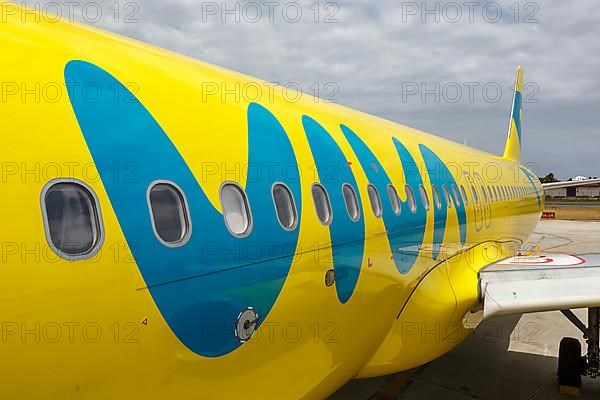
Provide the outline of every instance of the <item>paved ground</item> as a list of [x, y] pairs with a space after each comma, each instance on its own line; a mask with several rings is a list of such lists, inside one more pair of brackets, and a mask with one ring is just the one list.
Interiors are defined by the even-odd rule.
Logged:
[[[354, 380], [338, 391], [330, 400], [367, 400], [384, 399], [413, 400], [471, 400], [475, 399], [496, 400], [549, 400], [574, 399], [569, 396], [559, 394], [555, 373], [557, 364], [558, 345], [562, 337], [567, 336], [582, 338], [580, 332], [558, 312], [501, 317], [490, 320], [479, 326], [473, 336], [447, 355], [417, 370], [385, 377], [363, 380]], [[600, 222], [542, 221], [530, 239], [540, 243], [543, 249], [560, 252], [600, 252]], [[600, 399], [600, 382], [584, 378], [583, 399]], [[577, 311], [581, 318], [585, 318], [585, 311]]]

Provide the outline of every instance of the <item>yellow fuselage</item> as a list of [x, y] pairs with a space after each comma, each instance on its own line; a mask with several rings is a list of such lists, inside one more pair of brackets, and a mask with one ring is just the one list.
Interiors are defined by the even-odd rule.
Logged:
[[[471, 332], [462, 323], [464, 315], [477, 305], [477, 272], [483, 267], [509, 255], [535, 229], [543, 204], [539, 182], [517, 163], [337, 105], [327, 104], [303, 94], [293, 98], [255, 79], [113, 35], [66, 22], [30, 21], [19, 13], [6, 13], [0, 32], [2, 83], [0, 157], [2, 164], [0, 313], [2, 320], [0, 397], [9, 399], [256, 398], [324, 398], [352, 378], [387, 374], [423, 365], [453, 348]], [[287, 250], [248, 256], [246, 247], [228, 246], [240, 239], [261, 247], [267, 241], [277, 244], [288, 231], [267, 231], [261, 236], [227, 239], [227, 249], [220, 249], [224, 226], [204, 220], [201, 207], [190, 204], [191, 240], [179, 249], [156, 249], [166, 272], [146, 254], [161, 243], [140, 244], [128, 233], [147, 228], [126, 215], [129, 210], [140, 210], [140, 218], [151, 218], [144, 197], [118, 196], [150, 180], [176, 180], [173, 170], [152, 177], [148, 171], [171, 164], [171, 154], [181, 158], [210, 205], [221, 213], [220, 188], [224, 182], [235, 182], [247, 189], [256, 236], [261, 232], [261, 219], [273, 217], [272, 201], [252, 197], [248, 168], [253, 154], [281, 161], [276, 147], [259, 146], [248, 137], [264, 128], [263, 119], [252, 126], [255, 111], [261, 118], [278, 122], [293, 151], [292, 169], [298, 170], [298, 224]], [[58, 178], [84, 182], [97, 197], [102, 219], [103, 241], [98, 253], [89, 259], [62, 259], [49, 245], [43, 214], [43, 189]], [[336, 221], [349, 216], [334, 200], [332, 227], [319, 223], [311, 189], [317, 181], [342, 190], [345, 175], [353, 179], [360, 202], [359, 238], [335, 228]], [[258, 329], [248, 342], [231, 343], [237, 320], [225, 311], [246, 301], [264, 304]], [[140, 130], [134, 143], [125, 131], [114, 134], [121, 121], [136, 112], [148, 120], [153, 132]], [[209, 275], [202, 272], [206, 265], [190, 261], [208, 251], [224, 253], [226, 273], [213, 260]], [[399, 193], [401, 214], [392, 216], [387, 188], [373, 181], [385, 182], [386, 177]], [[375, 184], [383, 206], [384, 218], [375, 216], [367, 186]], [[331, 145], [344, 156], [331, 159], [333, 179], [325, 176]], [[189, 248], [199, 238], [215, 238], [209, 250]], [[411, 183], [418, 211], [412, 212], [404, 185]], [[418, 185], [421, 181], [431, 207], [425, 211]], [[328, 287], [325, 275], [334, 269], [336, 282]], [[439, 178], [436, 167], [446, 168], [452, 175]], [[344, 270], [345, 256], [358, 267]], [[442, 207], [437, 208], [433, 186], [438, 189]], [[440, 182], [450, 191], [450, 209]], [[186, 323], [198, 329], [196, 337], [185, 328]], [[185, 262], [176, 258], [186, 250]], [[451, 192], [455, 181], [459, 196]], [[185, 193], [192, 204], [195, 195]], [[80, 104], [75, 94], [86, 97]]]

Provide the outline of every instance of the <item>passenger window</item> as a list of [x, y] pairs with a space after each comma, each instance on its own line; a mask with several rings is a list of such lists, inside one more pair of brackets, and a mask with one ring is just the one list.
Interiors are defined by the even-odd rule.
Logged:
[[419, 185], [419, 190], [424, 208], [428, 211], [430, 210], [430, 205], [427, 193], [423, 186], [424, 185]]
[[469, 203], [466, 190], [465, 189], [463, 185], [462, 184], [460, 188], [462, 196], [465, 206], [467, 206]]
[[432, 185], [432, 190], [433, 200], [435, 205], [437, 209], [441, 209], [442, 206], [441, 201], [440, 195], [438, 190], [436, 186], [434, 185]]
[[380, 197], [377, 190], [374, 185], [370, 184], [369, 184], [367, 188], [370, 201], [374, 215], [379, 219], [382, 215], [382, 207]]
[[220, 198], [225, 222], [227, 227], [232, 234], [239, 237], [246, 236], [250, 233], [252, 226], [252, 220], [249, 206], [245, 192], [237, 184], [227, 183], [221, 187]]
[[284, 229], [289, 230], [295, 229], [297, 224], [297, 213], [292, 193], [290, 191], [286, 185], [282, 184], [275, 184], [273, 187], [273, 198], [276, 212], [279, 222]]
[[405, 189], [407, 197], [407, 201], [409, 206], [410, 211], [414, 214], [417, 210], [417, 204], [415, 198], [414, 193], [412, 189], [409, 185], [405, 185]]
[[452, 190], [453, 196], [457, 206], [460, 207], [461, 204], [459, 192], [457, 187], [454, 183], [452, 186]]
[[153, 226], [156, 234], [163, 243], [169, 245], [181, 245], [187, 238], [189, 231], [189, 219], [186, 205], [182, 193], [173, 184], [167, 183], [158, 183], [151, 187], [149, 194], [149, 202]]
[[343, 184], [343, 195], [345, 202], [348, 215], [352, 221], [357, 222], [360, 218], [360, 211], [358, 205], [358, 201], [354, 189], [348, 184]]
[[381, 200], [379, 197], [379, 192], [377, 192], [377, 187], [376, 189], [374, 185], [370, 185], [366, 187], [369, 194], [369, 200], [371, 203], [371, 208], [373, 209], [373, 213], [377, 218], [381, 217]]
[[476, 204], [479, 204], [479, 197], [475, 188], [472, 184], [471, 186], [471, 189], [473, 194], [473, 198], [474, 198]]
[[388, 189], [388, 194], [390, 199], [390, 203], [392, 207], [392, 210], [395, 215], [400, 215], [401, 213], [401, 208], [399, 198], [396, 190], [394, 186], [390, 184], [387, 189]]
[[486, 187], [482, 185], [481, 187], [481, 191], [483, 194], [485, 204], [486, 203], [488, 202], [488, 198], [487, 193], [485, 188]]
[[332, 220], [332, 212], [331, 205], [328, 194], [323, 186], [317, 183], [315, 183], [312, 188], [312, 194], [314, 203], [318, 218], [322, 224], [327, 226], [331, 224]]
[[44, 206], [44, 220], [47, 237], [50, 244], [54, 251], [64, 258], [72, 260], [92, 257], [97, 251], [101, 244], [103, 236], [98, 203], [92, 192], [81, 184], [73, 182], [58, 182], [52, 184], [44, 190], [43, 198]]
[[450, 194], [446, 186], [444, 185], [442, 185], [442, 192], [443, 192], [446, 203], [447, 208], [451, 208], [452, 206], [452, 202]]

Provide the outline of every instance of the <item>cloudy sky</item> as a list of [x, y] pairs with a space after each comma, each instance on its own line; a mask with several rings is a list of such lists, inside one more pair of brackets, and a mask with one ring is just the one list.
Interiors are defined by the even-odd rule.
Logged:
[[536, 1], [450, 1], [346, 0], [248, 1], [140, 0], [136, 2], [108, 0], [59, 2], [34, 0], [24, 3], [53, 12], [59, 5], [62, 15], [269, 81], [299, 86], [306, 92], [335, 100], [343, 104], [460, 142], [495, 153], [503, 152], [512, 97], [511, 87], [517, 65], [522, 64], [525, 71], [523, 158], [527, 162], [536, 163], [540, 175], [552, 171], [562, 178], [578, 175], [600, 175], [600, 131], [597, 120], [600, 116], [600, 3], [596, 0]]

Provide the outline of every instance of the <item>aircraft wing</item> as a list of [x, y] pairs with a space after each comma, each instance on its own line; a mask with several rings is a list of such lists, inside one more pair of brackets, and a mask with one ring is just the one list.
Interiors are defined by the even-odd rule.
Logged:
[[513, 257], [482, 269], [479, 274], [479, 295], [480, 301], [483, 305], [483, 319], [498, 315], [514, 314], [582, 308], [600, 307], [600, 254], [579, 255], [543, 253], [530, 256], [523, 256]]
[[542, 185], [545, 190], [550, 189], [556, 189], [577, 186], [583, 186], [596, 184], [600, 184], [600, 179], [587, 179], [589, 180], [577, 181], [567, 181], [550, 183], [546, 183], [542, 184]]

